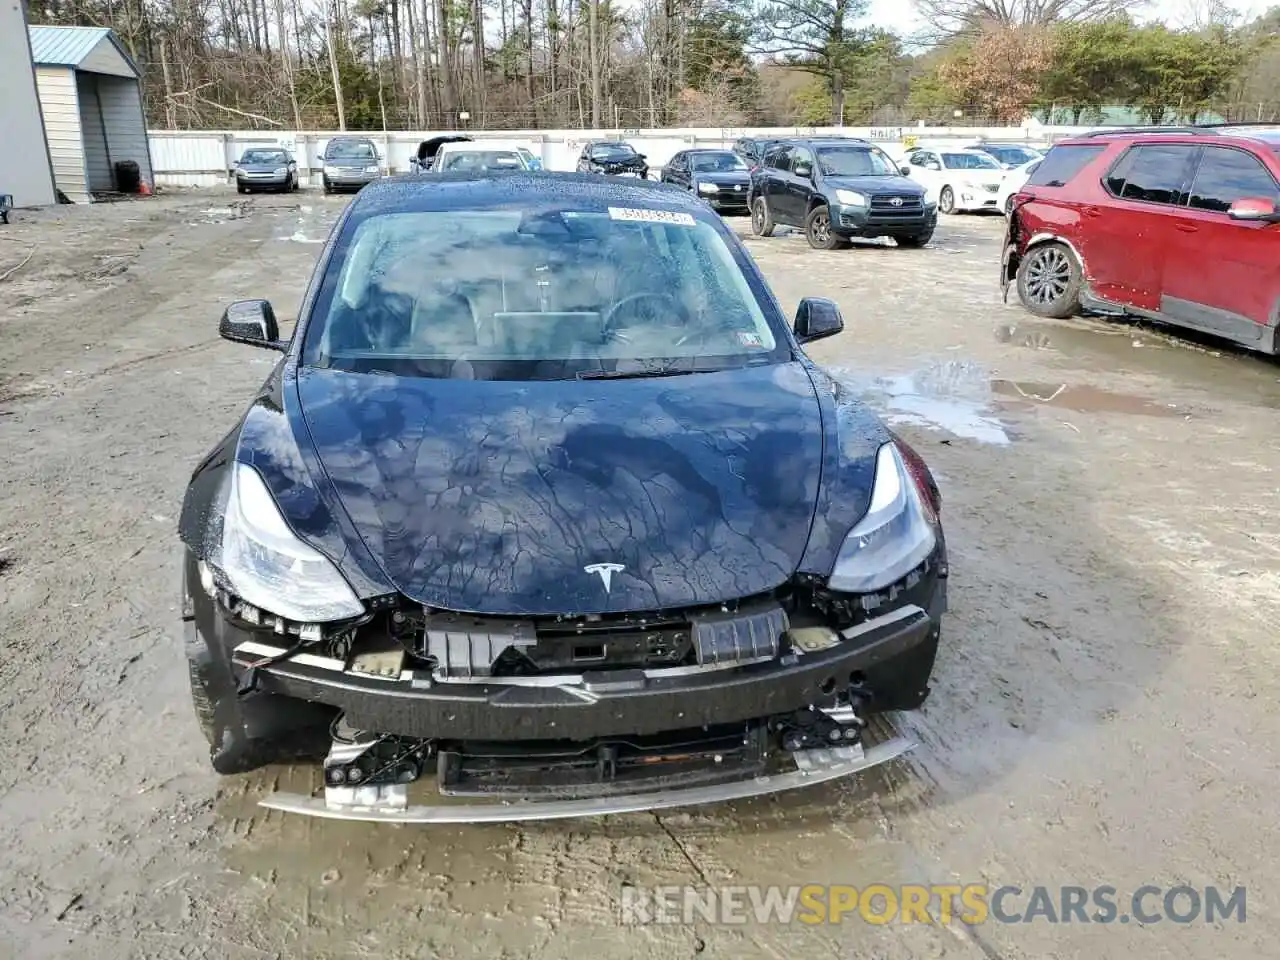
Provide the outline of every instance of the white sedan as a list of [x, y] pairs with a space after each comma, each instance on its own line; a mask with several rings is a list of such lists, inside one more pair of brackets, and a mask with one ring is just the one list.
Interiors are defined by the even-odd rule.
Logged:
[[927, 200], [935, 202], [940, 212], [946, 214], [987, 209], [999, 210], [998, 197], [1004, 172], [998, 163], [989, 155], [975, 150], [963, 149], [955, 150], [924, 148], [917, 148], [906, 155], [902, 172], [925, 187]]
[[1008, 217], [1012, 211], [1013, 198], [1025, 185], [1030, 177], [1039, 166], [1043, 158], [1039, 157], [1006, 172], [998, 194], [998, 201], [999, 209]]

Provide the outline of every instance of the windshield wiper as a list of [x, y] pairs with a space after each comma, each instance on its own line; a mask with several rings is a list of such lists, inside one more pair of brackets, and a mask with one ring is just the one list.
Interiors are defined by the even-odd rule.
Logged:
[[577, 373], [576, 378], [580, 380], [592, 380], [671, 377], [692, 374], [700, 371], [690, 367], [669, 367], [660, 367], [623, 370], [606, 370], [602, 369], [581, 371]]

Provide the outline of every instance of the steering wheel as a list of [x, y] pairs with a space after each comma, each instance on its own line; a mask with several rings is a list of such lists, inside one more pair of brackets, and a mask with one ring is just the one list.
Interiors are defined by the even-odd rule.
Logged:
[[662, 302], [668, 306], [672, 312], [678, 314], [683, 321], [687, 321], [687, 316], [681, 303], [672, 295], [664, 292], [654, 291], [644, 291], [626, 296], [614, 304], [605, 317], [604, 328], [609, 336], [625, 340], [625, 335], [614, 329], [615, 319], [622, 310], [634, 303], [649, 299]]

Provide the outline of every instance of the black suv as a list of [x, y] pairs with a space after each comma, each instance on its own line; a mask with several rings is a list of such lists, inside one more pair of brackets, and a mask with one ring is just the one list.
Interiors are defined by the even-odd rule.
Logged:
[[927, 200], [922, 185], [902, 175], [898, 165], [880, 148], [865, 140], [842, 138], [791, 140], [774, 144], [766, 153], [762, 166], [752, 172], [751, 213], [753, 233], [769, 237], [777, 224], [802, 228], [812, 248], [830, 250], [845, 246], [851, 237], [893, 237], [901, 247], [923, 247], [932, 237], [937, 221], [937, 204]]

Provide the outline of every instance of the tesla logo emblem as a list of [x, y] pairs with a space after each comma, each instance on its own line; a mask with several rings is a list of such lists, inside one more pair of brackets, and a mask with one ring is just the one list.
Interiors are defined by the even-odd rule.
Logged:
[[612, 563], [597, 563], [588, 565], [583, 568], [586, 573], [599, 575], [608, 594], [611, 590], [611, 584], [612, 576], [625, 570], [625, 566], [620, 564]]
[[894, 197], [890, 200], [890, 204], [895, 207], [901, 207], [905, 201], [900, 197]]

